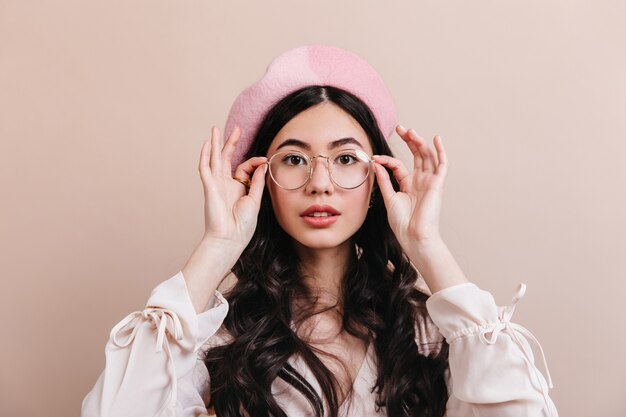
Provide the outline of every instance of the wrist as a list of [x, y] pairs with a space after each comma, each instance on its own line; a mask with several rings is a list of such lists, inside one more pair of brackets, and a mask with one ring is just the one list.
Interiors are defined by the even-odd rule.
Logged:
[[235, 242], [223, 239], [203, 238], [198, 244], [184, 266], [181, 269], [192, 301], [197, 313], [203, 312], [208, 301], [231, 270], [241, 253]]
[[411, 242], [410, 249], [407, 254], [424, 279], [432, 293], [434, 293], [448, 287], [462, 283], [469, 282], [442, 238], [438, 237], [430, 239]]
[[427, 253], [440, 250], [447, 249], [447, 245], [446, 244], [440, 235], [436, 235], [426, 238], [416, 238], [410, 239], [410, 247], [412, 250], [412, 252], [416, 252], [420, 253], [422, 252]]
[[232, 255], [238, 258], [245, 248], [245, 245], [231, 239], [217, 237], [205, 234], [200, 241], [197, 246], [199, 248], [203, 248], [219, 254], [224, 257], [228, 257], [228, 255]]

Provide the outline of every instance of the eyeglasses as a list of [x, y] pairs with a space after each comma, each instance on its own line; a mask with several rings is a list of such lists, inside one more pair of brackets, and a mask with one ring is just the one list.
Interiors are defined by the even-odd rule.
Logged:
[[366, 152], [358, 149], [342, 149], [327, 156], [319, 155], [312, 157], [298, 151], [282, 151], [275, 154], [269, 159], [268, 163], [270, 176], [277, 185], [283, 189], [292, 190], [302, 187], [310, 180], [313, 170], [313, 160], [317, 158], [326, 158], [328, 172], [333, 183], [344, 189], [355, 189], [365, 182], [371, 170], [372, 161]]

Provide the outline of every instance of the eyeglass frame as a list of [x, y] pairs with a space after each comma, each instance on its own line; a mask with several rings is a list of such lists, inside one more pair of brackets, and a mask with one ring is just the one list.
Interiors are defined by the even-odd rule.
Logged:
[[[321, 154], [311, 157], [305, 153], [297, 150], [291, 151], [288, 150], [280, 151], [271, 156], [269, 160], [265, 162], [268, 166], [268, 172], [274, 183], [279, 187], [286, 190], [296, 190], [305, 186], [306, 186], [312, 177], [313, 171], [313, 160], [317, 158], [322, 158], [326, 159], [326, 167], [329, 177], [334, 184], [343, 189], [355, 189], [364, 184], [372, 171], [372, 163], [374, 162], [366, 152], [360, 149], [351, 148], [349, 149], [340, 149], [332, 153], [328, 156], [321, 155]], [[368, 170], [362, 182], [353, 187], [344, 187], [336, 182], [333, 176], [330, 162], [330, 158], [345, 151], [354, 151], [362, 154], [367, 157], [368, 166]], [[278, 155], [285, 153], [291, 153], [303, 155], [309, 163], [308, 177], [303, 184], [295, 188], [289, 188], [281, 186], [274, 177], [270, 168], [271, 163], [273, 158]]]

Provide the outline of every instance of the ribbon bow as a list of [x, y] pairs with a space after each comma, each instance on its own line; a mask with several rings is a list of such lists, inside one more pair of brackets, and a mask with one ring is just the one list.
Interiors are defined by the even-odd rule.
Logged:
[[[551, 415], [559, 416], [548, 397], [548, 387], [553, 388], [552, 380], [549, 371], [546, 358], [543, 350], [539, 342], [533, 334], [527, 328], [515, 323], [511, 323], [511, 319], [518, 301], [522, 299], [526, 291], [526, 285], [520, 282], [510, 305], [498, 307], [500, 322], [493, 327], [483, 329], [479, 335], [480, 340], [484, 343], [491, 345], [495, 343], [500, 332], [506, 329], [511, 338], [520, 348], [533, 371], [538, 383], [541, 388], [545, 402]], [[532, 351], [529, 351], [528, 346], [531, 343], [525, 344], [521, 342], [520, 337], [526, 337], [526, 340], [531, 342], [539, 351], [541, 355], [543, 366], [546, 372], [547, 385], [539, 378], [542, 374], [534, 365]], [[489, 337], [486, 336], [490, 333]]]
[[[166, 330], [178, 340], [183, 340], [183, 332], [181, 323], [176, 313], [170, 310], [153, 306], [148, 306], [142, 311], [136, 311], [128, 315], [113, 328], [109, 337], [115, 345], [122, 348], [127, 346], [132, 343], [142, 322], [146, 320], [152, 321], [158, 329], [155, 351], [158, 352], [165, 351], [168, 361], [168, 368], [172, 379], [169, 406], [175, 406], [177, 401], [177, 378], [174, 363], [168, 342], [166, 336]], [[126, 326], [132, 329], [130, 335], [127, 336], [125, 340], [119, 341], [120, 332], [124, 331]], [[167, 404], [167, 400], [156, 414], [158, 416]]]

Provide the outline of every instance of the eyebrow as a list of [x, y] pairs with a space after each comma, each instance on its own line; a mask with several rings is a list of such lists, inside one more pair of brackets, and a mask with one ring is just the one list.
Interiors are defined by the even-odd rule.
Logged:
[[[352, 137], [346, 137], [330, 142], [327, 147], [329, 149], [334, 149], [341, 146], [348, 144], [353, 144], [358, 146], [363, 149], [361, 143]], [[300, 147], [307, 150], [311, 150], [311, 145], [303, 141], [293, 138], [289, 138], [280, 144], [277, 148], [277, 150], [289, 145]]]

